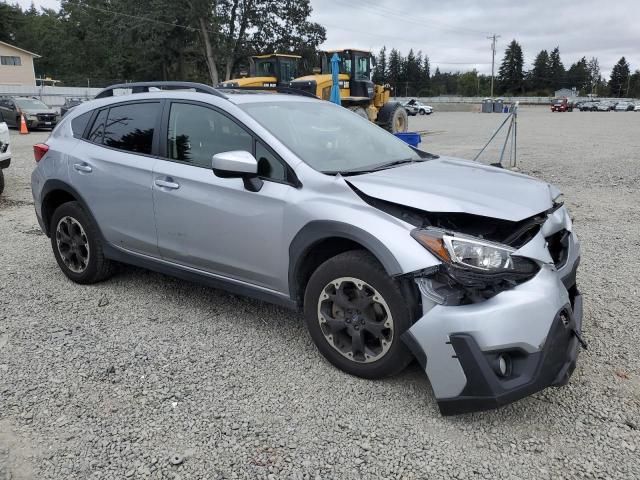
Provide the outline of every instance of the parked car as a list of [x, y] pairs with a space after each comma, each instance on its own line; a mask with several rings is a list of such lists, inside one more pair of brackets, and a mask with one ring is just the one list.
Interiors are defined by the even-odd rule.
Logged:
[[408, 115], [411, 116], [416, 116], [418, 113], [418, 109], [416, 105], [410, 101], [408, 101], [401, 104], [405, 109], [406, 110]]
[[5, 182], [3, 170], [9, 167], [11, 162], [10, 137], [7, 124], [4, 120], [2, 113], [0, 111], [0, 194], [2, 194], [4, 190]]
[[407, 111], [410, 116], [414, 116], [419, 114], [422, 115], [429, 115], [433, 113], [433, 108], [425, 104], [414, 99], [408, 101], [403, 103], [402, 105]]
[[86, 99], [82, 98], [66, 98], [64, 103], [60, 110], [60, 117], [64, 117], [68, 111], [86, 101]]
[[633, 111], [635, 107], [634, 103], [623, 101], [619, 102], [615, 105], [615, 111]]
[[615, 104], [611, 102], [607, 101], [600, 101], [597, 105], [597, 111], [611, 111], [615, 108]]
[[635, 103], [634, 107], [634, 111], [640, 111], [640, 102], [636, 103]]
[[595, 101], [589, 101], [581, 103], [580, 107], [580, 111], [597, 111], [599, 102]]
[[418, 101], [416, 101], [415, 104], [418, 110], [418, 114], [423, 115], [431, 115], [433, 112], [433, 107]]
[[582, 298], [575, 283], [581, 248], [559, 191], [548, 183], [520, 174], [468, 161], [437, 156], [415, 149], [363, 118], [329, 102], [303, 96], [268, 93], [223, 92], [201, 84], [160, 84], [197, 90], [147, 91], [158, 83], [133, 84], [140, 93], [112, 97], [115, 85], [68, 113], [45, 143], [36, 145], [32, 189], [38, 222], [51, 241], [53, 254], [62, 272], [75, 283], [92, 284], [110, 276], [114, 261], [128, 263], [277, 303], [302, 312], [312, 340], [329, 362], [352, 375], [374, 379], [399, 373], [415, 358], [426, 372], [443, 415], [498, 407], [550, 386], [566, 385], [575, 367], [582, 321]]
[[0, 111], [9, 127], [19, 128], [21, 121], [21, 115], [24, 114], [28, 129], [37, 128], [54, 128], [60, 117], [58, 113], [43, 102], [37, 99], [29, 97], [0, 97]]
[[573, 105], [569, 103], [568, 99], [566, 98], [558, 98], [553, 101], [551, 107], [551, 111], [554, 112], [568, 112], [566, 111], [572, 112], [573, 110]]

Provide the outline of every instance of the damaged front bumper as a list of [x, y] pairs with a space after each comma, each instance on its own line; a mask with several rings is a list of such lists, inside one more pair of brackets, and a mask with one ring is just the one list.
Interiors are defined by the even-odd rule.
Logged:
[[[481, 302], [464, 305], [445, 305], [436, 303], [425, 289], [421, 289], [423, 314], [404, 335], [403, 339], [426, 371], [442, 414], [448, 415], [495, 408], [517, 400], [548, 387], [566, 384], [575, 367], [582, 324], [582, 297], [578, 291], [575, 278], [580, 258], [580, 246], [567, 218], [550, 218], [536, 239], [518, 253], [543, 263], [540, 270], [532, 279]], [[566, 228], [564, 258], [549, 257], [549, 242], [544, 240]]]

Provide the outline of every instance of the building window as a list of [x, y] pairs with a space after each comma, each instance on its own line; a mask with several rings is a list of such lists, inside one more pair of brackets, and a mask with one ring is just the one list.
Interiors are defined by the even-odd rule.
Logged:
[[0, 63], [1, 65], [14, 66], [20, 66], [22, 65], [21, 61], [21, 57], [17, 56], [1, 56], [0, 59]]

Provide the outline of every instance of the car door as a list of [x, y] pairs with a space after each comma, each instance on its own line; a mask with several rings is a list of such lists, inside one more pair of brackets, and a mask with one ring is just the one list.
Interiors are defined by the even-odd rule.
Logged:
[[8, 126], [12, 127], [16, 127], [16, 116], [17, 114], [12, 100], [8, 98], [0, 99], [0, 112], [1, 112], [5, 122]]
[[154, 165], [157, 160], [155, 155], [162, 108], [160, 101], [118, 103], [94, 112], [92, 123], [84, 140], [71, 152], [68, 163], [71, 182], [91, 210], [105, 239], [114, 246], [130, 251], [158, 257], [157, 240], [153, 210], [152, 178]]
[[[289, 169], [275, 154], [248, 131], [224, 113], [204, 104], [174, 102], [166, 109], [162, 148], [166, 158], [159, 160], [154, 169], [154, 202], [160, 254], [166, 260], [228, 278], [284, 292], [286, 286], [278, 276], [283, 258], [279, 239], [282, 233], [284, 210], [287, 197], [293, 188], [287, 181]], [[238, 178], [221, 178], [212, 172], [211, 163], [214, 154], [235, 150], [244, 150], [259, 155], [259, 171], [265, 181], [260, 191], [252, 192], [245, 189], [243, 181]]]

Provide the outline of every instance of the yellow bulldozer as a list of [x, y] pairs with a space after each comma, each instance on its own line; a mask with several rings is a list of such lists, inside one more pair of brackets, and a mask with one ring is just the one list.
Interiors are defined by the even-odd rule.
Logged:
[[398, 102], [390, 100], [391, 89], [387, 86], [377, 85], [371, 81], [371, 70], [375, 60], [371, 52], [353, 49], [345, 49], [321, 52], [321, 69], [319, 73], [298, 78], [288, 83], [291, 88], [312, 93], [321, 99], [329, 100], [333, 83], [331, 67], [331, 58], [336, 53], [339, 58], [339, 84], [341, 105], [379, 125], [392, 133], [399, 133], [406, 132], [408, 127], [408, 115], [403, 106]]
[[289, 82], [294, 79], [299, 75], [300, 64], [302, 57], [297, 55], [282, 54], [274, 53], [273, 54], [259, 55], [250, 57], [250, 75], [222, 82], [217, 87], [226, 88], [240, 88], [244, 87], [273, 88], [288, 86]]

